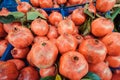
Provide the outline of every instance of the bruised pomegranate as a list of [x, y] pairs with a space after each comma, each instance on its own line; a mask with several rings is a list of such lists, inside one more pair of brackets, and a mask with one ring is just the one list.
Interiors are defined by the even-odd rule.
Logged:
[[58, 25], [58, 24], [62, 19], [62, 14], [58, 13], [60, 12], [55, 11], [51, 13], [48, 18], [50, 23], [53, 25]]
[[21, 23], [17, 22], [11, 22], [13, 23], [4, 24], [3, 26], [4, 30], [8, 33], [12, 30], [13, 27], [21, 27]]
[[0, 80], [16, 80], [19, 74], [19, 73], [15, 64], [11, 62], [0, 62]]
[[29, 51], [29, 48], [27, 47], [22, 49], [16, 48], [15, 47], [12, 51], [11, 49], [11, 52], [13, 58], [21, 59], [25, 59]]
[[32, 67], [28, 66], [28, 67], [23, 68], [20, 72], [19, 76], [17, 80], [39, 80], [39, 74], [37, 70]]
[[84, 13], [84, 9], [83, 8], [80, 8], [76, 9], [72, 12], [71, 17], [72, 21], [76, 24], [74, 25], [80, 25], [84, 23], [86, 19], [86, 15]]
[[41, 77], [43, 78], [49, 76], [55, 76], [57, 72], [56, 73], [56, 69], [55, 66], [50, 66], [52, 67], [42, 69], [41, 68], [39, 72]]
[[32, 50], [31, 48], [29, 55], [28, 53], [29, 57], [29, 61], [31, 61], [36, 67], [41, 68], [47, 68], [53, 65], [56, 60], [58, 54], [58, 50], [55, 44], [48, 40], [49, 41], [45, 41], [38, 43], [37, 43], [32, 46]]
[[35, 34], [39, 36], [45, 36], [48, 32], [49, 29], [48, 24], [46, 21], [39, 18], [37, 19], [36, 19], [33, 21], [32, 21], [31, 25], [31, 29], [34, 33]]
[[80, 79], [88, 73], [88, 64], [83, 55], [82, 56], [79, 52], [75, 51], [70, 51], [68, 52], [67, 52], [60, 57], [60, 61], [59, 70], [60, 74], [70, 79], [71, 80], [82, 80]]
[[8, 36], [8, 40], [14, 47], [19, 48], [23, 48], [27, 47], [31, 44], [33, 40], [33, 36], [31, 32], [28, 28], [22, 27], [14, 27], [11, 32], [9, 32]]
[[18, 59], [13, 59], [6, 61], [9, 62], [13, 62], [16, 66], [18, 71], [19, 70], [20, 70], [25, 67], [25, 64], [22, 60]]
[[69, 34], [64, 34], [60, 36], [57, 38], [56, 46], [57, 44], [58, 49], [62, 55], [63, 54], [66, 52], [73, 50], [73, 51], [76, 50], [77, 45], [78, 43], [76, 39], [73, 35]]
[[1, 58], [4, 53], [7, 47], [8, 43], [8, 41], [6, 40], [0, 40], [0, 56]]
[[91, 63], [95, 64], [101, 62], [103, 62], [105, 60], [107, 52], [107, 48], [106, 47], [100, 40], [94, 39], [86, 39], [88, 40], [84, 40], [80, 45], [79, 48], [79, 52], [84, 55], [84, 56], [89, 63]]
[[68, 19], [65, 19], [59, 22], [58, 27], [57, 25], [58, 29], [58, 33], [61, 34], [65, 34], [63, 33], [69, 34], [73, 34], [75, 26], [74, 22], [70, 19], [66, 18]]
[[7, 36], [6, 35], [6, 33], [3, 28], [3, 24], [1, 22], [0, 24], [0, 38]]

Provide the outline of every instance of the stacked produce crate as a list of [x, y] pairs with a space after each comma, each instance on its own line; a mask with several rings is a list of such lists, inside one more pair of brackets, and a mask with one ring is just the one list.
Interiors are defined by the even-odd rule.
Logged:
[[0, 58], [0, 80], [58, 80], [120, 80], [120, 50], [119, 52], [120, 46], [120, 34], [118, 28], [116, 25], [116, 20], [120, 12], [120, 8], [117, 6], [115, 6], [116, 0], [29, 0], [2, 0], [0, 3]]

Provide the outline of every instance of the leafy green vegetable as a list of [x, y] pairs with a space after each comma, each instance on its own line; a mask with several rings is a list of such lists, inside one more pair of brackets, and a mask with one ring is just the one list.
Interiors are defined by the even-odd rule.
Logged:
[[80, 80], [100, 80], [100, 77], [96, 74], [92, 72], [88, 72], [88, 74], [83, 78]]
[[45, 19], [46, 19], [43, 15], [36, 11], [34, 12], [28, 12], [27, 15], [27, 20], [30, 20], [28, 21], [33, 20], [39, 17]]
[[55, 80], [55, 77], [53, 76], [48, 76], [44, 78], [39, 79], [42, 80]]

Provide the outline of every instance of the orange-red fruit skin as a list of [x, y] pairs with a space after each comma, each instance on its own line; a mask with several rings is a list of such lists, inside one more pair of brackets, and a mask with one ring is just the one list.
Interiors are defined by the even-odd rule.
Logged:
[[43, 8], [52, 8], [53, 7], [53, 3], [52, 0], [39, 0], [40, 7]]
[[3, 7], [0, 12], [0, 16], [7, 16], [9, 13], [8, 9]]
[[31, 61], [36, 67], [41, 68], [47, 68], [53, 65], [57, 58], [58, 52], [58, 50], [55, 44], [50, 41], [42, 41], [44, 42], [34, 44], [32, 47], [32, 48], [29, 54], [28, 54], [30, 58], [29, 61]]
[[16, 80], [19, 74], [19, 73], [15, 64], [11, 62], [0, 62], [0, 80]]
[[21, 12], [26, 13], [32, 8], [30, 4], [27, 2], [20, 2], [19, 4], [18, 2], [17, 11]]
[[22, 60], [18, 59], [11, 59], [6, 62], [12, 62], [17, 66], [17, 70], [20, 70], [25, 67], [25, 64]]
[[75, 9], [72, 13], [71, 17], [72, 21], [76, 24], [74, 25], [80, 25], [84, 23], [86, 19], [86, 15], [84, 13], [84, 9], [82, 8], [77, 8], [79, 9]]
[[96, 39], [86, 39], [88, 40], [84, 40], [79, 46], [79, 52], [84, 55], [84, 56], [89, 63], [93, 63], [94, 64], [104, 61], [106, 57], [107, 51], [107, 49], [105, 45], [100, 41]]
[[31, 25], [31, 29], [34, 33], [35, 34], [39, 36], [45, 36], [48, 32], [49, 29], [48, 24], [46, 21], [39, 18], [37, 19], [36, 19], [33, 21], [32, 21]]
[[120, 48], [120, 33], [116, 32], [113, 32], [109, 34], [102, 38], [101, 40], [105, 45], [106, 46], [108, 51], [108, 55], [115, 56], [119, 56], [120, 54], [120, 50], [119, 52]]
[[112, 73], [110, 69], [106, 63], [102, 62], [95, 64], [89, 64], [89, 71], [93, 72], [99, 76], [100, 78], [100, 80], [111, 80], [112, 76]]
[[52, 67], [41, 69], [40, 69], [39, 73], [42, 78], [49, 76], [55, 76], [56, 74], [56, 70], [55, 66], [50, 66]]
[[58, 24], [62, 19], [62, 14], [61, 14], [58, 12], [55, 11], [51, 13], [48, 18], [50, 23], [53, 25], [58, 25]]
[[70, 19], [65, 19], [59, 22], [57, 28], [58, 26], [58, 32], [60, 35], [63, 34], [73, 34], [74, 32], [75, 25], [73, 21]]
[[84, 76], [87, 74], [88, 70], [88, 64], [83, 55], [82, 55], [78, 52], [74, 51], [70, 51], [68, 52], [67, 52], [60, 57], [60, 63], [59, 70], [60, 74], [70, 79], [71, 80], [79, 80]]
[[17, 48], [13, 48], [13, 50], [11, 50], [12, 57], [16, 59], [25, 59], [29, 51], [29, 48], [28, 47], [21, 49]]
[[14, 47], [19, 48], [23, 48], [27, 47], [32, 43], [33, 39], [34, 38], [32, 33], [28, 28], [22, 27], [14, 27], [12, 31], [10, 32], [9, 32], [8, 36], [8, 40]]
[[101, 12], [106, 12], [112, 9], [116, 2], [116, 0], [96, 0], [96, 9]]
[[0, 23], [0, 38], [7, 36], [6, 35], [6, 33], [3, 27], [3, 25], [4, 24]]
[[67, 2], [67, 0], [57, 0], [57, 2], [59, 5], [63, 4]]
[[0, 56], [1, 58], [4, 53], [8, 45], [8, 41], [6, 40], [0, 40]]
[[39, 0], [30, 0], [31, 4], [35, 7], [39, 7]]
[[120, 56], [108, 56], [106, 59], [106, 60], [108, 63], [110, 67], [116, 68], [120, 67]]
[[37, 70], [30, 66], [23, 68], [20, 72], [19, 76], [17, 80], [39, 80], [40, 79], [39, 74]]
[[102, 18], [98, 18], [94, 20], [91, 24], [91, 31], [93, 35], [98, 37], [102, 37], [110, 33], [112, 33], [113, 29], [114, 29], [114, 25], [112, 21], [108, 19], [101, 17]]
[[49, 39], [45, 36], [36, 36], [33, 41], [33, 43], [39, 43], [40, 42], [47, 41]]
[[47, 36], [49, 39], [55, 39], [59, 36], [58, 33], [57, 28], [54, 26], [50, 26]]
[[78, 43], [76, 39], [73, 35], [69, 34], [64, 34], [60, 36], [57, 38], [56, 44], [60, 53], [63, 54], [68, 51], [72, 51], [71, 50], [75, 51], [77, 47]]
[[15, 27], [21, 27], [21, 23], [17, 22], [11, 22], [13, 23], [3, 24], [3, 26], [4, 30], [8, 33]]

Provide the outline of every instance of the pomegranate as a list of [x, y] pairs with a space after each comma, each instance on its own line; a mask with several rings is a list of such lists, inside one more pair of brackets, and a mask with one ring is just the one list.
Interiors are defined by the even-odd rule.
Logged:
[[36, 19], [33, 21], [32, 21], [31, 25], [31, 29], [34, 33], [35, 34], [39, 36], [45, 36], [48, 32], [49, 29], [48, 24], [46, 21], [39, 18], [37, 19]]
[[31, 44], [33, 40], [33, 36], [31, 32], [28, 28], [22, 27], [14, 27], [11, 32], [9, 32], [8, 36], [8, 40], [14, 47], [19, 48], [23, 48], [27, 47]]
[[65, 34], [63, 33], [69, 34], [73, 34], [75, 26], [74, 22], [70, 19], [66, 18], [68, 19], [65, 19], [59, 22], [58, 27], [57, 25], [58, 29], [58, 33], [61, 34]]
[[54, 45], [51, 41], [47, 40], [49, 41], [45, 41], [38, 43], [37, 43], [32, 46], [32, 50], [31, 48], [29, 55], [28, 53], [29, 57], [28, 56], [29, 61], [31, 61], [36, 67], [41, 68], [47, 68], [53, 65], [56, 60], [58, 54], [58, 50], [55, 44]]
[[12, 57], [18, 59], [25, 59], [29, 51], [29, 48], [27, 47], [22, 49], [16, 48], [15, 48], [12, 50], [11, 51]]
[[39, 74], [37, 70], [32, 67], [28, 66], [28, 67], [23, 68], [20, 72], [19, 76], [17, 80], [39, 80]]
[[19, 74], [19, 73], [15, 64], [11, 62], [0, 62], [0, 80], [16, 80]]
[[4, 53], [7, 47], [8, 43], [8, 41], [6, 40], [0, 40], [0, 56], [1, 58]]

